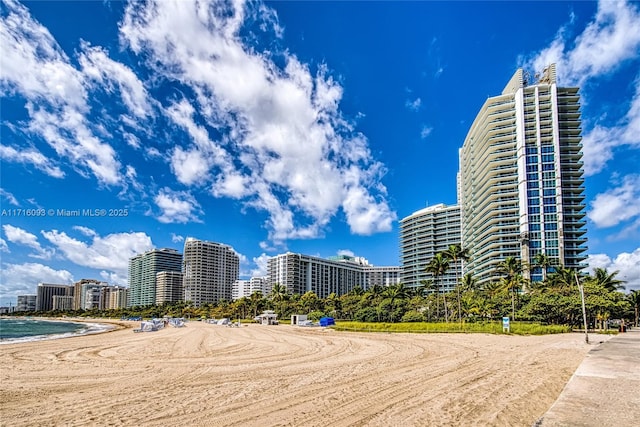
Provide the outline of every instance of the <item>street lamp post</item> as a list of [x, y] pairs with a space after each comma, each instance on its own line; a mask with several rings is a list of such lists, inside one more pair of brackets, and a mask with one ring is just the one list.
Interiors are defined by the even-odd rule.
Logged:
[[589, 345], [588, 328], [585, 303], [584, 290], [583, 286], [579, 280], [578, 277], [577, 272], [574, 271], [574, 273], [577, 285], [580, 293], [581, 299], [583, 318], [585, 333], [585, 342]]

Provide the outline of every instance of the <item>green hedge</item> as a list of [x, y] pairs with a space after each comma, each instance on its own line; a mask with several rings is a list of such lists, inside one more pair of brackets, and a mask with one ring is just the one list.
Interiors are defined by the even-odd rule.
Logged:
[[[332, 328], [339, 331], [376, 332], [413, 333], [480, 333], [503, 334], [502, 322], [485, 322], [463, 323], [454, 322], [448, 323], [431, 323], [423, 322], [401, 323], [386, 323], [339, 321]], [[570, 326], [556, 325], [543, 325], [538, 323], [524, 322], [516, 322], [512, 321], [510, 325], [510, 333], [518, 335], [541, 335], [572, 332]]]

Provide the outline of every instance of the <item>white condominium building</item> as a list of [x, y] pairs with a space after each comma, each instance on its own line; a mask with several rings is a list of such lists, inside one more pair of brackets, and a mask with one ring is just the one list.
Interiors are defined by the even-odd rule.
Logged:
[[309, 291], [313, 292], [320, 298], [325, 298], [334, 293], [339, 296], [349, 292], [358, 286], [365, 290], [374, 284], [387, 285], [399, 282], [400, 267], [375, 267], [369, 264], [362, 258], [341, 256], [328, 259], [293, 253], [287, 253], [278, 255], [270, 259], [268, 265], [269, 280], [271, 287], [277, 283], [286, 287], [287, 291], [292, 294], [303, 294]]
[[18, 295], [17, 300], [16, 311], [36, 311], [36, 301], [37, 295]]
[[263, 296], [267, 296], [271, 291], [271, 287], [269, 284], [268, 277], [253, 277], [248, 280], [238, 280], [233, 284], [232, 289], [232, 298], [234, 301], [243, 297], [249, 297], [256, 292], [260, 292]]
[[[430, 273], [426, 273], [425, 268], [437, 253], [447, 250], [452, 245], [461, 245], [460, 210], [458, 205], [448, 206], [444, 204], [437, 204], [417, 211], [404, 218], [400, 222], [400, 246], [402, 270], [402, 282], [409, 287], [420, 287], [424, 281], [431, 281], [435, 284], [435, 277]], [[451, 262], [449, 269], [442, 277], [438, 277], [437, 284], [442, 292], [455, 289], [456, 271], [460, 279], [462, 276], [462, 270], [461, 261], [455, 263]]]
[[207, 303], [216, 303], [220, 301], [232, 301], [232, 285], [239, 278], [239, 257], [232, 247], [224, 244], [199, 240], [190, 237], [186, 239], [184, 248], [183, 273], [184, 301], [190, 301], [197, 307]]
[[[555, 63], [531, 80], [522, 70], [518, 69], [501, 94], [486, 100], [471, 127], [460, 150], [459, 197], [462, 219], [462, 245], [470, 251], [470, 259], [464, 270], [477, 278], [480, 284], [498, 279], [495, 266], [507, 257], [514, 257], [531, 264], [535, 256], [540, 253], [569, 268], [581, 268], [586, 252], [584, 189], [581, 137], [580, 100], [577, 87], [563, 88], [556, 85]], [[534, 281], [542, 279], [542, 269], [534, 267], [529, 274]]]
[[402, 270], [400, 266], [378, 266], [366, 265], [364, 269], [366, 277], [366, 284], [364, 289], [369, 289], [374, 286], [377, 285], [385, 287], [398, 284], [402, 281]]

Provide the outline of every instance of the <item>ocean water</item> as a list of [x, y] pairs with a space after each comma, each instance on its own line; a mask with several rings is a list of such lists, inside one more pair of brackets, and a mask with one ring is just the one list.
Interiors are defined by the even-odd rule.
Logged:
[[101, 332], [112, 328], [108, 325], [81, 322], [64, 321], [55, 321], [35, 319], [14, 318], [0, 318], [0, 344], [35, 341], [49, 339], [55, 339]]

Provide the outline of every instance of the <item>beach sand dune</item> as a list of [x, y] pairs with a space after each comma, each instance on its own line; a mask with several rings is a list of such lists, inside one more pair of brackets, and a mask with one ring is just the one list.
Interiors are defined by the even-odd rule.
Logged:
[[0, 346], [0, 419], [5, 426], [165, 426], [170, 425], [209, 426], [531, 426], [551, 406], [590, 348], [583, 341], [583, 335], [507, 336], [480, 334], [427, 334], [345, 333], [326, 329], [252, 325], [233, 328], [193, 322], [184, 328], [169, 328], [156, 332], [134, 334], [130, 328], [96, 335]]

